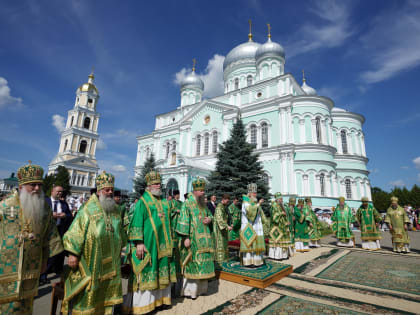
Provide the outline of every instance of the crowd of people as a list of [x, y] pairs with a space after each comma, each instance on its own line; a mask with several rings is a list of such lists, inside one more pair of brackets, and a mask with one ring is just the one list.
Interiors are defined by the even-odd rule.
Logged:
[[[114, 175], [104, 172], [96, 177], [96, 192], [79, 207], [76, 216], [72, 215], [71, 207], [61, 198], [63, 188], [55, 185], [50, 197], [45, 198], [42, 188], [43, 169], [29, 163], [18, 170], [19, 191], [12, 194], [0, 203], [0, 314], [32, 314], [33, 300], [38, 290], [38, 285], [46, 283], [48, 273], [55, 272], [61, 274], [64, 291], [62, 310], [63, 314], [112, 314], [116, 305], [122, 305], [122, 311], [126, 314], [143, 314], [165, 305], [170, 306], [172, 295], [188, 297], [194, 299], [208, 291], [208, 282], [215, 277], [216, 266], [232, 259], [228, 247], [237, 248], [241, 265], [252, 268], [264, 265], [264, 259], [285, 260], [299, 252], [306, 252], [321, 245], [323, 227], [329, 219], [339, 246], [351, 247], [355, 245], [351, 224], [358, 221], [361, 232], [362, 248], [369, 250], [380, 249], [381, 232], [379, 228], [381, 216], [365, 197], [355, 215], [341, 196], [331, 218], [322, 215], [322, 220], [313, 212], [311, 198], [290, 198], [285, 204], [280, 193], [275, 194], [267, 216], [262, 209], [263, 199], [257, 199], [258, 186], [254, 183], [248, 183], [248, 193], [240, 197], [223, 194], [220, 202], [212, 195], [207, 203], [205, 197], [206, 181], [198, 177], [192, 184], [194, 190], [187, 194], [181, 203], [179, 191], [175, 191], [169, 198], [162, 198], [161, 175], [154, 170], [146, 175], [147, 189], [141, 197], [129, 207], [121, 203], [121, 196], [114, 192]], [[385, 218], [391, 232], [395, 252], [409, 252], [408, 225], [410, 221], [405, 210], [399, 206], [397, 198], [393, 197]], [[123, 298], [122, 289], [122, 269], [128, 274], [128, 293]], [[65, 255], [69, 257], [63, 269]]]

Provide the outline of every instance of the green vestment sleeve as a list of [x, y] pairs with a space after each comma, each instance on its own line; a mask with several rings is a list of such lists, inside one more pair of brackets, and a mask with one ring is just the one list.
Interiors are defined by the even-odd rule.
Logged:
[[215, 222], [220, 230], [224, 230], [228, 228], [228, 225], [224, 217], [224, 214], [225, 210], [223, 204], [219, 203], [216, 208], [215, 210], [215, 214], [214, 218]]
[[80, 256], [83, 250], [83, 246], [86, 238], [86, 234], [88, 230], [89, 224], [88, 216], [84, 212], [86, 211], [84, 205], [79, 210], [69, 229], [63, 237], [63, 243], [65, 250], [77, 256]]

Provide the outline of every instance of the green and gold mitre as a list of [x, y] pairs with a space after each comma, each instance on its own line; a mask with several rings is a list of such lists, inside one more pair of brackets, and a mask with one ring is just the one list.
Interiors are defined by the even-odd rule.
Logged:
[[156, 184], [161, 184], [161, 176], [159, 172], [155, 171], [150, 171], [150, 172], [146, 174], [145, 178], [147, 185], [148, 186]]
[[274, 197], [276, 198], [274, 199], [278, 199], [282, 198], [282, 194], [280, 192], [276, 192], [278, 193], [275, 193]]
[[193, 190], [194, 191], [204, 191], [206, 186], [206, 183], [204, 179], [202, 178], [197, 178], [192, 182]]
[[113, 175], [104, 171], [102, 173], [96, 177], [96, 186], [98, 191], [99, 191], [105, 188], [114, 188], [114, 183], [115, 179]]
[[42, 183], [43, 181], [43, 172], [44, 172], [41, 166], [31, 164], [31, 161], [28, 162], [30, 163], [19, 168], [17, 173], [18, 183], [19, 185], [23, 185], [33, 183]]

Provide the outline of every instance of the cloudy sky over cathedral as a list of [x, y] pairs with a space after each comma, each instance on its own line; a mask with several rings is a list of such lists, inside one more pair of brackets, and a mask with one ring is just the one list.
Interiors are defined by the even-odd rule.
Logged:
[[115, 173], [118, 187], [130, 188], [137, 148], [136, 136], [150, 133], [154, 129], [155, 115], [176, 109], [180, 104], [179, 83], [191, 69], [193, 57], [197, 59], [196, 71], [205, 83], [204, 96], [208, 98], [223, 94], [223, 63], [225, 55], [234, 47], [248, 40], [248, 20], [252, 19], [254, 40], [262, 44], [267, 38], [266, 23], [270, 23], [272, 38], [284, 47], [286, 55], [285, 71], [301, 82], [303, 68], [308, 82], [320, 95], [330, 97], [338, 107], [362, 114], [366, 119], [364, 129], [371, 184], [387, 190], [396, 185], [409, 187], [420, 182], [420, 107], [418, 94], [420, 73], [420, 1], [296, 1], [292, 3], [280, 1], [212, 1], [123, 1], [28, 1], [3, 1], [0, 5], [0, 178], [6, 177], [29, 160], [46, 168], [58, 151], [60, 132], [64, 129], [68, 110], [73, 109], [76, 89], [87, 80], [94, 67], [95, 83], [100, 95], [97, 110], [101, 114], [98, 130], [100, 137], [96, 155], [100, 168]]

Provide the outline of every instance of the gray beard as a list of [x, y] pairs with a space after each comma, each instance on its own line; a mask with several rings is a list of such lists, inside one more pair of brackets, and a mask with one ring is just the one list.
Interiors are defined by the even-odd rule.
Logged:
[[25, 220], [29, 220], [32, 224], [32, 229], [35, 234], [37, 234], [41, 232], [43, 228], [43, 224], [42, 220], [44, 215], [45, 203], [44, 192], [41, 190], [39, 194], [35, 193], [30, 193], [23, 189], [20, 192], [19, 197], [22, 208], [23, 213]]
[[104, 211], [109, 214], [110, 213], [114, 211], [116, 207], [116, 203], [114, 199], [111, 197], [107, 197], [103, 195], [100, 195], [99, 198], [100, 203]]
[[196, 196], [196, 200], [199, 206], [203, 208], [206, 207], [205, 198], [205, 196], [203, 195], [201, 196]]
[[160, 188], [156, 189], [155, 189], [149, 188], [151, 189], [148, 189], [151, 194], [156, 197], [160, 197], [161, 195], [161, 190]]

